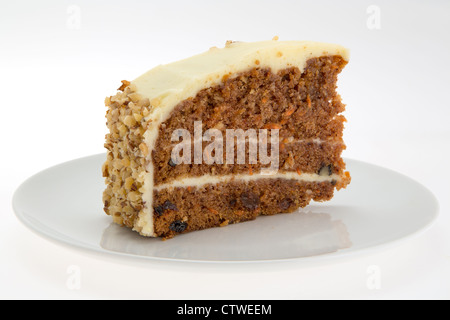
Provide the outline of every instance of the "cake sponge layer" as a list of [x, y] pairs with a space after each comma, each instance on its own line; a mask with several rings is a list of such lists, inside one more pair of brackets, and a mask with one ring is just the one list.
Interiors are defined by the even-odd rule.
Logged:
[[219, 227], [241, 222], [252, 220], [261, 215], [269, 215], [292, 212], [301, 207], [305, 207], [311, 200], [324, 201], [331, 199], [335, 188], [335, 183], [331, 181], [313, 182], [304, 182], [295, 180], [275, 179], [268, 178], [245, 182], [239, 181], [216, 184], [207, 184], [203, 186], [195, 187], [165, 189], [160, 191], [155, 191], [154, 198], [158, 200], [155, 204], [156, 211], [154, 231], [156, 235], [165, 238], [170, 238], [178, 234], [214, 227]]

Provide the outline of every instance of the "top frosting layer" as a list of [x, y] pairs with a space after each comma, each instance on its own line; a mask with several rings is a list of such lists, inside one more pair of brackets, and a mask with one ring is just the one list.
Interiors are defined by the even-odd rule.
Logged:
[[271, 68], [273, 72], [296, 65], [302, 72], [308, 59], [321, 56], [332, 55], [339, 55], [348, 61], [349, 55], [349, 50], [339, 45], [306, 41], [283, 41], [271, 40], [258, 42], [235, 42], [229, 43], [223, 48], [212, 47], [209, 51], [192, 57], [172, 63], [158, 66], [139, 77], [132, 82], [135, 86], [139, 94], [150, 99], [153, 107], [152, 120], [159, 122], [164, 121], [170, 108], [179, 102], [193, 96], [202, 89], [218, 84], [222, 81], [223, 76], [230, 75], [256, 67]]

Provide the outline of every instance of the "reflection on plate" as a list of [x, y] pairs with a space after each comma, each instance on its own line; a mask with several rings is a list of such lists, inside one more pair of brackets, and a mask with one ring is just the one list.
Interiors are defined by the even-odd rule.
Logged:
[[171, 258], [196, 260], [231, 261], [242, 261], [248, 260], [250, 251], [252, 260], [263, 260], [306, 257], [331, 253], [351, 246], [351, 242], [346, 228], [342, 221], [332, 221], [331, 215], [325, 213], [297, 212], [296, 213], [273, 216], [266, 216], [260, 217], [254, 221], [180, 235], [172, 239], [164, 241], [137, 236], [135, 232], [112, 223], [105, 229], [100, 245], [104, 249], [118, 252], [150, 257]]
[[316, 203], [294, 213], [260, 217], [253, 221], [180, 235], [167, 241], [145, 238], [127, 229], [111, 224], [111, 219], [103, 213], [102, 194], [105, 185], [100, 173], [106, 154], [100, 154], [64, 163], [41, 172], [25, 181], [17, 190], [13, 199], [13, 207], [18, 218], [28, 227], [39, 234], [59, 243], [97, 253], [109, 254], [121, 257], [136, 257], [148, 260], [160, 260], [202, 262], [256, 262], [285, 260], [318, 261], [364, 252], [372, 248], [395, 244], [422, 232], [431, 226], [438, 214], [438, 204], [434, 196], [423, 186], [411, 179], [396, 172], [363, 162], [347, 159], [347, 166], [352, 175], [352, 183], [344, 190], [339, 191], [330, 202]]

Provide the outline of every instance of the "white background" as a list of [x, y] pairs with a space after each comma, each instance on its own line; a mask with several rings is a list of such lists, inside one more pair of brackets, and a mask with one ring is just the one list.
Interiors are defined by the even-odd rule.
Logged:
[[[450, 299], [450, 165], [450, 107], [449, 103], [450, 75], [450, 2], [446, 1], [255, 1], [76, 1], [8, 1], [0, 0], [0, 106], [1, 110], [0, 203], [0, 298], [94, 298], [199, 299], [203, 298], [328, 299]], [[347, 106], [345, 139], [348, 146], [344, 156], [380, 165], [407, 175], [427, 186], [439, 199], [441, 210], [437, 223], [426, 234], [398, 246], [331, 263], [305, 267], [299, 263], [230, 266], [159, 263], [143, 263], [95, 256], [57, 245], [39, 237], [22, 225], [14, 215], [11, 206], [12, 193], [26, 178], [48, 167], [73, 159], [103, 152], [103, 139], [106, 132], [104, 97], [114, 94], [122, 79], [131, 80], [152, 67], [202, 52], [213, 46], [223, 46], [226, 40], [254, 41], [271, 39], [276, 34], [283, 40], [313, 40], [343, 44], [351, 49], [351, 61], [339, 78], [339, 90]], [[374, 288], [368, 284], [373, 267], [380, 272], [380, 287]], [[74, 270], [80, 271], [79, 287], [71, 282]], [[378, 26], [373, 19], [378, 8], [380, 13]]]

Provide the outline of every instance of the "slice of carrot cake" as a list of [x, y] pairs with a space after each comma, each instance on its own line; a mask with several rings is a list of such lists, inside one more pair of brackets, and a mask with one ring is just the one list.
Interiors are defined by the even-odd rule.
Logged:
[[331, 199], [335, 189], [345, 188], [351, 179], [340, 153], [346, 148], [342, 139], [345, 119], [342, 113], [345, 107], [336, 91], [337, 76], [347, 63], [349, 56], [348, 50], [339, 45], [300, 41], [282, 41], [273, 40], [260, 42], [228, 42], [224, 48], [212, 48], [206, 52], [181, 61], [156, 67], [131, 82], [123, 81], [118, 93], [106, 99], [108, 133], [106, 137], [107, 160], [102, 168], [107, 187], [103, 195], [104, 211], [113, 217], [114, 222], [131, 228], [144, 236], [169, 238], [181, 233], [251, 220], [258, 216], [290, 212], [307, 205], [311, 200], [322, 201]]

